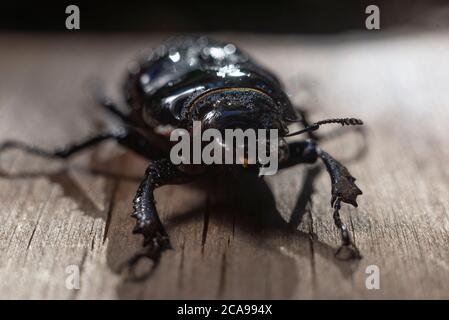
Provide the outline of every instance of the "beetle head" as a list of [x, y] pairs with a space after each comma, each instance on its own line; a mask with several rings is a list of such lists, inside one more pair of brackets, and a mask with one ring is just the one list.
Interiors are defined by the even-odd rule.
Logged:
[[[265, 153], [270, 155], [274, 152], [279, 154], [281, 160], [285, 154], [285, 142], [282, 137], [285, 135], [287, 130], [282, 117], [273, 99], [262, 91], [251, 88], [228, 88], [214, 90], [204, 94], [194, 100], [190, 107], [191, 120], [196, 121], [201, 121], [201, 130], [214, 129], [219, 130], [224, 138], [226, 135], [226, 129], [240, 129], [245, 132], [249, 129], [253, 130], [257, 140], [252, 140], [255, 144], [249, 146], [249, 139], [241, 141], [242, 145], [234, 144], [230, 148], [229, 141], [225, 141], [222, 146], [225, 150], [239, 148], [245, 152], [238, 160], [245, 168], [249, 167], [253, 167], [257, 168], [261, 166], [259, 157], [253, 162], [248, 159], [254, 159], [254, 157], [248, 156], [248, 150], [254, 150], [254, 148], [266, 148]], [[265, 129], [263, 137], [259, 136], [259, 129]], [[276, 130], [274, 139], [272, 129]], [[247, 165], [249, 163], [254, 165]]]
[[224, 89], [219, 89], [208, 92], [195, 99], [190, 106], [192, 120], [201, 121], [203, 129], [213, 128], [223, 132], [226, 129], [235, 129], [239, 128], [243, 130], [250, 129], [275, 129], [279, 130], [279, 136], [283, 136], [287, 130], [281, 116], [273, 99], [263, 92], [257, 89], [249, 88], [226, 88]]

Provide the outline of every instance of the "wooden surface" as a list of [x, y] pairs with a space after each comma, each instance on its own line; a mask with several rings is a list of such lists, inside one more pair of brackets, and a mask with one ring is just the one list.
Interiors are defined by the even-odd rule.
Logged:
[[[157, 206], [175, 247], [165, 255], [153, 277], [141, 283], [127, 282], [117, 270], [119, 265], [139, 247], [141, 239], [132, 235], [131, 201], [146, 165], [144, 160], [110, 142], [77, 156], [67, 163], [40, 159], [13, 150], [0, 156], [1, 173], [10, 177], [0, 177], [0, 298], [102, 299], [107, 298], [266, 298], [449, 298], [449, 137], [449, 33], [378, 33], [317, 38], [297, 37], [264, 37], [249, 35], [217, 35], [223, 39], [234, 41], [281, 76], [296, 101], [310, 110], [312, 118], [351, 116], [363, 118], [367, 125], [367, 150], [359, 135], [348, 133], [322, 146], [347, 165], [363, 191], [358, 210], [344, 205], [342, 215], [363, 255], [361, 261], [343, 262], [333, 258], [340, 239], [331, 217], [329, 177], [321, 165], [297, 166], [267, 179], [267, 184], [251, 180], [229, 185], [216, 181], [204, 181], [184, 186], [166, 186], [156, 191]], [[85, 81], [93, 76], [104, 79], [111, 95], [120, 99], [118, 87], [127, 64], [141, 49], [158, 43], [162, 37], [139, 35], [84, 36], [68, 33], [57, 36], [16, 34], [0, 34], [0, 138], [31, 142], [49, 148], [69, 143], [114, 123], [97, 108], [85, 90]], [[65, 285], [68, 265], [79, 265], [81, 274], [80, 290], [68, 290]], [[376, 264], [380, 271], [380, 290], [367, 290], [365, 268]], [[97, 174], [101, 169], [109, 174]]]

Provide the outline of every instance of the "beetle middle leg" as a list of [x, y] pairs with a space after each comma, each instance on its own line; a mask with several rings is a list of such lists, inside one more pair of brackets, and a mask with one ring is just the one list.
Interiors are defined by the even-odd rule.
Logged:
[[344, 166], [327, 153], [317, 146], [315, 141], [311, 140], [303, 140], [305, 141], [294, 142], [289, 144], [289, 157], [281, 164], [280, 169], [301, 163], [313, 163], [319, 158], [323, 161], [330, 176], [332, 187], [332, 193], [331, 204], [334, 210], [333, 216], [335, 224], [340, 231], [342, 242], [342, 246], [336, 251], [336, 256], [341, 259], [360, 258], [360, 253], [352, 241], [348, 230], [346, 226], [341, 220], [340, 216], [341, 202], [345, 202], [357, 207], [356, 197], [362, 193], [355, 183], [355, 179]]
[[62, 148], [58, 148], [53, 150], [45, 150], [45, 149], [18, 141], [10, 140], [11, 141], [6, 141], [0, 144], [0, 152], [6, 151], [8, 149], [18, 149], [26, 152], [32, 154], [48, 158], [57, 158], [64, 159], [68, 158], [74, 154], [83, 150], [89, 147], [93, 146], [110, 139], [118, 139], [123, 136], [122, 132], [115, 133], [107, 132], [94, 135], [76, 143], [71, 144]]
[[7, 141], [0, 144], [0, 153], [10, 149], [17, 149], [46, 158], [53, 158], [66, 159], [77, 153], [82, 151], [88, 148], [99, 144], [107, 140], [115, 140], [120, 144], [149, 159], [157, 159], [162, 157], [163, 153], [159, 148], [155, 147], [137, 131], [129, 126], [113, 132], [106, 132], [97, 134], [80, 141], [68, 145], [64, 147], [51, 150], [47, 150], [36, 146], [13, 140]]

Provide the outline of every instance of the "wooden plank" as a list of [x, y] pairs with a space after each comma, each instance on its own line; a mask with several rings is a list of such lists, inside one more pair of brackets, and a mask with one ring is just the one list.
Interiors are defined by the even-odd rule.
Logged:
[[[357, 209], [344, 206], [342, 213], [363, 255], [361, 261], [343, 262], [333, 256], [340, 239], [331, 217], [329, 178], [320, 164], [291, 168], [263, 181], [249, 178], [227, 183], [211, 179], [184, 186], [165, 186], [156, 191], [157, 205], [175, 248], [166, 254], [151, 279], [138, 283], [128, 282], [118, 270], [121, 263], [139, 248], [141, 239], [132, 235], [131, 201], [146, 164], [144, 160], [110, 143], [86, 152], [65, 163], [43, 160], [13, 150], [0, 155], [1, 171], [16, 178], [0, 177], [0, 298], [104, 299], [109, 298], [262, 298], [288, 299], [321, 298], [448, 298], [449, 171], [447, 143], [449, 63], [445, 58], [449, 49], [448, 33], [413, 35], [380, 33], [375, 36], [345, 35], [332, 38], [270, 37], [243, 35], [216, 35], [221, 38], [235, 41], [287, 81], [295, 102], [307, 106], [313, 118], [350, 115], [364, 119], [368, 128], [366, 153], [361, 153], [363, 142], [359, 135], [348, 133], [321, 146], [346, 163], [364, 192]], [[74, 141], [105, 126], [115, 125], [95, 106], [84, 90], [86, 79], [94, 75], [106, 80], [109, 92], [119, 99], [118, 85], [127, 64], [140, 49], [158, 42], [162, 37], [125, 35], [115, 36], [67, 36], [0, 34], [0, 73], [0, 138], [33, 142], [48, 148]], [[66, 289], [66, 268], [71, 265], [79, 266], [81, 274], [80, 290]], [[380, 290], [368, 290], [365, 285], [368, 265], [377, 265], [380, 271]], [[116, 176], [92, 174], [90, 168], [106, 170]]]

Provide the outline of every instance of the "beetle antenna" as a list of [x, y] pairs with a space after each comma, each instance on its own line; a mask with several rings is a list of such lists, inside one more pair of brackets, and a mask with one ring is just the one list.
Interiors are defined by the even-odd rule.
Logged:
[[343, 126], [348, 125], [363, 125], [363, 121], [359, 119], [353, 118], [330, 118], [332, 119], [327, 119], [319, 121], [308, 126], [303, 129], [286, 135], [286, 137], [294, 136], [297, 135], [308, 132], [315, 131], [319, 129], [320, 125], [336, 123], [334, 124], [340, 124]]

